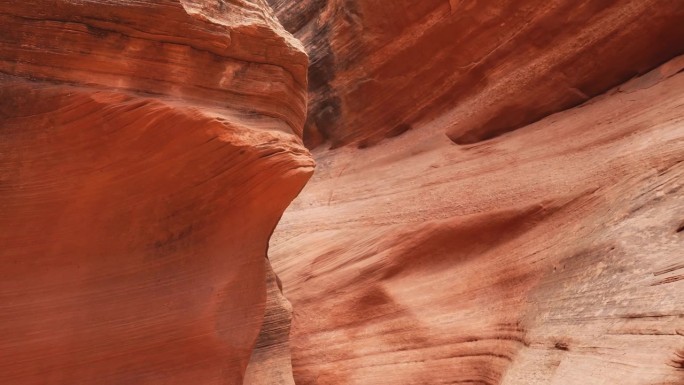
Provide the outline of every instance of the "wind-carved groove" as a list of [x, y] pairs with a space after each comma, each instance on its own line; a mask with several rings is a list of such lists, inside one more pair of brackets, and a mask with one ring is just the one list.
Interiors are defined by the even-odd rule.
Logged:
[[674, 358], [667, 364], [670, 366], [674, 368], [679, 371], [684, 371], [684, 349], [682, 349], [674, 352]]

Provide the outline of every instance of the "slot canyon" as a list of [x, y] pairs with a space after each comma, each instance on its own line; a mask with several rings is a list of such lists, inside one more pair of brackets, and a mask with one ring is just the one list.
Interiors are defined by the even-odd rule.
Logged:
[[15, 385], [586, 385], [684, 385], [684, 0], [6, 0], [0, 2], [0, 384]]

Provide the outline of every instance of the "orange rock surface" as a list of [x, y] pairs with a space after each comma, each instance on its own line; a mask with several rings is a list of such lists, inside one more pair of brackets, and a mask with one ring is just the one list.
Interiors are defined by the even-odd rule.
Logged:
[[[34, 1], [0, 3], [0, 300], [0, 384], [241, 384], [266, 315], [272, 312], [266, 284], [274, 279], [265, 260], [268, 239], [281, 213], [310, 177], [314, 163], [299, 139], [305, 115], [307, 58], [299, 43], [283, 30], [262, 1], [217, 2], [201, 1]], [[249, 370], [279, 370], [271, 365], [253, 359]]]
[[304, 42], [311, 58], [309, 75], [310, 109], [305, 138], [311, 147], [327, 139], [333, 147], [352, 143], [364, 148], [422, 125], [423, 121], [450, 111], [453, 116], [448, 136], [460, 143], [471, 143], [490, 138], [534, 122], [550, 114], [578, 105], [640, 73], [644, 73], [674, 56], [684, 53], [684, 6], [680, 0], [550, 0], [483, 1], [467, 0], [270, 0], [284, 26]]
[[684, 3], [679, 0], [481, 1], [467, 0], [27, 0], [0, 3], [0, 384], [270, 385], [421, 384], [556, 385], [684, 385], [684, 55]]
[[684, 58], [674, 58], [684, 52], [684, 3], [677, 1], [475, 1], [269, 0], [285, 27], [302, 40], [310, 56], [309, 87], [310, 107], [304, 135], [313, 152], [318, 164], [316, 174], [283, 218], [271, 242], [271, 256], [294, 310], [291, 340], [294, 377], [297, 384], [635, 384], [684, 384], [684, 215]]
[[684, 384], [684, 72], [684, 59], [679, 59], [579, 106], [491, 140], [469, 145], [455, 145], [444, 133], [447, 121], [441, 118], [369, 149], [314, 150], [318, 166], [315, 175], [283, 217], [271, 241], [271, 258], [294, 310], [291, 340], [294, 375], [297, 385], [367, 384], [429, 384], [578, 385], [582, 384], [673, 385]]

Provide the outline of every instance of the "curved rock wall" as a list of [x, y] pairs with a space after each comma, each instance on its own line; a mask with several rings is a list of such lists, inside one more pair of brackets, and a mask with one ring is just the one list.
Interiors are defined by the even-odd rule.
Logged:
[[470, 145], [456, 145], [444, 135], [443, 126], [438, 120], [368, 149], [314, 150], [318, 165], [315, 176], [283, 217], [270, 244], [272, 260], [295, 311], [291, 339], [294, 375], [297, 385], [372, 384], [488, 384], [519, 385], [642, 384], [676, 385], [684, 383], [684, 259], [684, 59], [679, 58], [598, 98], [492, 140]]
[[55, 81], [163, 95], [190, 100], [194, 103], [241, 110], [246, 115], [273, 117], [288, 122], [294, 131], [300, 130], [306, 105], [306, 95], [302, 91], [306, 86], [307, 59], [298, 42], [283, 30], [265, 10], [267, 6], [260, 1], [241, 1], [235, 4], [204, 0], [142, 1], [102, 1], [32, 0], [0, 3], [0, 21], [4, 27], [0, 43], [0, 72], [37, 80]]
[[[0, 3], [0, 272], [0, 383], [15, 384], [504, 384], [571, 384], [678, 385], [684, 382], [684, 261], [684, 58], [684, 3], [677, 0], [484, 2], [465, 0], [399, 0], [28, 0]], [[314, 163], [301, 137], [315, 148], [319, 170], [278, 225], [282, 212], [312, 176]]]
[[682, 238], [684, 157], [682, 58], [669, 61], [684, 51], [684, 3], [677, 1], [535, 1], [491, 2], [472, 1], [270, 0], [284, 26], [302, 40], [310, 56], [309, 87], [310, 108], [304, 134], [310, 148], [326, 142], [332, 149], [317, 148], [314, 155], [319, 165], [315, 176], [283, 218], [271, 242], [274, 267], [295, 310], [291, 340], [294, 376], [298, 384], [602, 384], [681, 384], [684, 341]]
[[474, 143], [524, 126], [551, 114], [577, 105], [684, 52], [684, 4], [678, 0], [640, 0], [618, 1], [595, 0], [511, 1], [439, 0], [269, 0], [286, 28], [303, 41], [311, 57], [309, 77], [310, 110], [304, 139], [311, 148], [327, 140], [334, 147], [352, 143], [364, 148], [417, 127], [450, 109], [452, 115], [442, 128], [457, 143]]
[[273, 281], [271, 270], [264, 267], [268, 239], [284, 209], [308, 180], [314, 163], [300, 139], [305, 114], [307, 57], [296, 40], [282, 29], [262, 1], [34, 1], [0, 3], [0, 263], [0, 384], [240, 384], [262, 328], [267, 301], [266, 280]]

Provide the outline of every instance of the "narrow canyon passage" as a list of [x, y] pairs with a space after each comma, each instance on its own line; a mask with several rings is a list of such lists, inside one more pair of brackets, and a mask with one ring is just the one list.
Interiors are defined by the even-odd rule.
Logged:
[[420, 0], [13, 0], [0, 2], [0, 385], [454, 385], [684, 385], [684, 0]]

